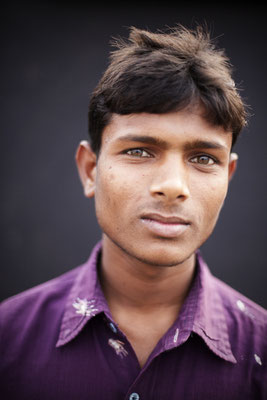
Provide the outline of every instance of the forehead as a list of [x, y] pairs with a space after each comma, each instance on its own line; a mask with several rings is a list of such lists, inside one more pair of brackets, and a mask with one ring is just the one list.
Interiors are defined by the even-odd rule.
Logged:
[[145, 136], [146, 137], [156, 138], [159, 145], [169, 147], [178, 146], [191, 141], [213, 141], [228, 149], [231, 149], [232, 137], [231, 132], [225, 131], [223, 127], [211, 125], [202, 117], [201, 113], [196, 110], [195, 112], [189, 111], [180, 111], [163, 114], [155, 114], [143, 113], [124, 115], [113, 114], [111, 121], [104, 129], [102, 137], [102, 147], [114, 145], [123, 141], [130, 141], [130, 138]]

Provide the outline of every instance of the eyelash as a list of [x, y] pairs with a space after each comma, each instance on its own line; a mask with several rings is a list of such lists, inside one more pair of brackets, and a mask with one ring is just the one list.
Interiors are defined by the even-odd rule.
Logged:
[[[217, 164], [221, 163], [219, 161], [219, 160], [212, 156], [202, 153], [200, 154], [194, 155], [194, 156], [190, 158], [191, 162], [204, 166]], [[138, 148], [132, 148], [124, 151], [124, 154], [129, 155], [136, 158], [149, 158], [153, 157], [149, 151], [144, 148], [140, 148], [142, 147]], [[198, 159], [201, 157], [205, 157], [209, 159], [207, 164], [193, 161], [191, 160]], [[138, 151], [145, 152], [149, 155], [147, 156], [137, 155], [129, 154], [129, 152], [133, 152], [134, 151]], [[212, 162], [210, 165], [210, 161], [212, 161]]]
[[127, 150], [126, 149], [125, 154], [126, 154], [130, 155], [131, 154], [127, 154], [130, 152], [135, 151], [141, 150], [139, 151], [146, 152], [149, 156], [149, 157], [147, 156], [143, 157], [139, 155], [133, 155], [132, 153], [131, 156], [138, 158], [151, 158], [152, 156], [146, 149], [142, 148], [132, 148]]
[[[219, 161], [214, 157], [209, 156], [211, 155], [204, 154], [201, 154], [197, 155], [191, 158], [191, 163], [192, 162], [194, 163], [196, 162], [192, 161], [193, 159], [197, 159], [203, 157], [207, 158], [208, 159], [209, 159], [207, 164], [203, 163], [201, 163], [199, 162], [198, 164], [206, 166], [206, 165], [210, 165], [219, 164]], [[208, 162], [212, 161], [212, 163], [211, 164]]]

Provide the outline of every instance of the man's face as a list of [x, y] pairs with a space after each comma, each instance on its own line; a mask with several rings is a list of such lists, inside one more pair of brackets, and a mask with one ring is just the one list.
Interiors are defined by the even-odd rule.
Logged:
[[110, 241], [130, 256], [149, 264], [165, 266], [177, 265], [189, 258], [207, 239], [213, 230], [226, 195], [229, 179], [234, 171], [236, 162], [230, 159], [231, 133], [225, 132], [223, 128], [211, 126], [196, 112], [181, 111], [164, 114], [150, 114], [146, 113], [127, 115], [114, 115], [110, 124], [104, 129], [101, 150], [95, 170], [94, 181], [95, 209], [98, 221], [104, 235], [104, 240]]

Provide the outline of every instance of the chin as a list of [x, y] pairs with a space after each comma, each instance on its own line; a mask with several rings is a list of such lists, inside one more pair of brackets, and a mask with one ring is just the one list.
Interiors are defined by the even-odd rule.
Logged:
[[189, 259], [194, 253], [194, 251], [186, 251], [185, 249], [181, 250], [176, 244], [175, 248], [169, 248], [166, 244], [162, 246], [157, 246], [151, 250], [147, 248], [142, 253], [140, 250], [135, 252], [134, 251], [130, 254], [140, 261], [146, 264], [154, 266], [165, 267], [171, 267], [176, 266], [183, 263]]
[[150, 265], [161, 267], [173, 267], [182, 264], [188, 259], [192, 256], [191, 255], [187, 257], [171, 257], [154, 257], [143, 259], [143, 261]]
[[189, 259], [190, 257], [194, 255], [196, 249], [192, 245], [188, 247], [188, 240], [185, 244], [184, 240], [182, 242], [171, 239], [159, 239], [159, 238], [148, 241], [147, 240], [139, 241], [133, 239], [126, 242], [110, 236], [106, 232], [106, 237], [123, 253], [128, 255], [132, 259], [136, 260], [144, 264], [162, 267], [172, 267], [183, 263]]

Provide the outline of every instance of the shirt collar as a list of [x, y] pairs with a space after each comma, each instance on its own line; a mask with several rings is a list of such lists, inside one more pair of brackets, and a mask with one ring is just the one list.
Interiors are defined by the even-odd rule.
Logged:
[[201, 255], [200, 251], [196, 252], [196, 275], [189, 293], [183, 305], [177, 320], [166, 336], [164, 345], [166, 349], [170, 349], [179, 345], [186, 341], [192, 333], [199, 335], [204, 341], [210, 350], [218, 356], [225, 360], [233, 363], [237, 362], [232, 352], [229, 339], [228, 328], [225, 317], [225, 312], [222, 300], [218, 292], [216, 284], [216, 279], [211, 273], [207, 265]]
[[224, 306], [216, 285], [215, 279], [210, 272], [206, 264], [199, 253], [198, 257], [200, 269], [200, 287], [198, 305], [193, 328], [194, 332], [198, 333], [213, 352], [224, 359], [233, 363], [237, 363], [237, 362], [232, 352], [229, 338], [228, 327], [226, 321]]
[[[196, 253], [197, 263], [197, 267], [194, 281], [177, 320], [164, 337], [163, 346], [167, 350], [175, 347], [186, 341], [192, 332], [198, 334], [204, 341], [211, 351], [225, 360], [236, 364], [236, 359], [232, 354], [222, 301], [215, 287], [215, 279], [211, 274], [199, 251]], [[97, 274], [97, 267], [101, 253], [101, 241], [94, 248], [88, 261], [82, 265], [73, 285], [67, 300], [61, 324], [59, 336], [56, 346], [59, 347], [68, 343], [78, 335], [88, 321], [99, 313], [103, 312], [112, 320], [110, 312], [99, 282]]]
[[70, 291], [66, 304], [61, 324], [60, 331], [56, 347], [59, 347], [68, 343], [78, 335], [88, 321], [99, 313], [104, 312], [110, 314], [109, 309], [103, 294], [97, 275], [97, 267], [100, 255], [101, 255], [101, 243], [100, 241], [93, 249], [91, 254], [87, 262], [81, 266], [78, 274]]

